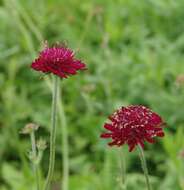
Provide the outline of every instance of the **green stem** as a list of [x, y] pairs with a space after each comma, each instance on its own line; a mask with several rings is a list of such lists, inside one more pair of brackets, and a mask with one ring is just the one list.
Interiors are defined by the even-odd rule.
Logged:
[[62, 93], [61, 91], [59, 98], [60, 96], [59, 101], [59, 113], [62, 129], [62, 147], [63, 163], [62, 162], [63, 170], [62, 190], [68, 190], [69, 172], [69, 158], [68, 141], [68, 130], [67, 126], [66, 117], [63, 104], [62, 101]]
[[120, 148], [119, 150], [120, 166], [121, 176], [120, 174], [121, 180], [121, 188], [122, 190], [126, 190], [126, 169], [125, 158], [124, 154], [123, 149]]
[[39, 178], [39, 174], [37, 162], [36, 164], [35, 161], [37, 157], [36, 145], [35, 134], [33, 130], [30, 134], [32, 149], [33, 163], [34, 174], [35, 172], [35, 178], [36, 182], [37, 190], [40, 190]]
[[139, 153], [141, 161], [143, 172], [144, 170], [145, 180], [146, 178], [147, 189], [150, 190], [151, 190], [151, 186], [149, 181], [149, 177], [148, 170], [145, 157], [144, 152], [141, 146], [139, 144], [138, 148], [139, 146]]
[[52, 99], [52, 109], [51, 120], [51, 124], [50, 141], [50, 151], [49, 164], [49, 168], [45, 184], [44, 190], [48, 190], [50, 186], [50, 185], [53, 175], [55, 160], [55, 148], [56, 132], [56, 114], [57, 102], [58, 86], [58, 77], [56, 76], [54, 76], [54, 83]]

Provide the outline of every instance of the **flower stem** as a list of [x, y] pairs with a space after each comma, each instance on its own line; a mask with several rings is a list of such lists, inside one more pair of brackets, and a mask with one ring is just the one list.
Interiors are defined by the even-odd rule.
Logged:
[[145, 157], [144, 152], [141, 146], [139, 145], [138, 144], [139, 149], [139, 153], [141, 161], [143, 172], [144, 170], [145, 180], [146, 178], [147, 189], [150, 190], [151, 190], [151, 186], [149, 181], [149, 177], [148, 170]]
[[60, 99], [59, 97], [59, 112], [60, 120], [62, 128], [62, 147], [63, 163], [62, 162], [63, 170], [62, 190], [68, 190], [68, 186], [69, 170], [69, 158], [68, 141], [68, 130], [67, 126], [66, 117], [64, 109], [64, 106], [62, 102], [62, 90], [61, 93], [59, 95]]
[[33, 130], [30, 134], [32, 149], [33, 163], [33, 167], [35, 175], [36, 182], [37, 190], [40, 190], [39, 175], [38, 166], [36, 162], [35, 164], [36, 157], [37, 159], [37, 154], [36, 145], [35, 134]]
[[119, 154], [120, 162], [119, 160], [120, 166], [121, 175], [120, 173], [121, 180], [121, 188], [122, 190], [126, 190], [126, 169], [125, 156], [123, 151], [124, 150], [120, 148], [119, 150]]
[[58, 86], [58, 77], [56, 76], [54, 76], [54, 84], [53, 88], [52, 103], [52, 109], [51, 120], [51, 124], [50, 141], [50, 151], [49, 164], [49, 168], [45, 184], [44, 190], [48, 190], [52, 179], [53, 175], [55, 160], [55, 148], [56, 132], [56, 120], [57, 102]]

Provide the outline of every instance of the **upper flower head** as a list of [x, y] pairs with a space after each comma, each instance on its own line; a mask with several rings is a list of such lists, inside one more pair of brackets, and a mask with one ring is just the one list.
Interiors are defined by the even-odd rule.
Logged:
[[31, 67], [35, 70], [40, 71], [46, 73], [52, 73], [62, 78], [67, 78], [69, 74], [70, 75], [75, 75], [77, 72], [77, 70], [81, 70], [85, 69], [85, 64], [83, 63], [79, 60], [74, 58], [74, 52], [70, 49], [66, 47], [60, 45], [56, 45], [52, 47], [48, 47], [46, 46], [44, 50], [40, 52], [39, 57], [32, 62]]
[[144, 146], [144, 141], [147, 141], [151, 143], [155, 143], [153, 138], [157, 136], [159, 137], [163, 137], [164, 135], [164, 131], [163, 133], [162, 127], [164, 123], [161, 117], [157, 114], [153, 112], [149, 109], [144, 106], [138, 105], [130, 105], [132, 106], [122, 107], [110, 116], [109, 118], [111, 122], [109, 123], [105, 123], [104, 128], [110, 131], [101, 135], [102, 138], [112, 138], [112, 142], [109, 143], [110, 146], [115, 145], [120, 146], [126, 143], [128, 144], [130, 153], [133, 150], [137, 144], [141, 145], [143, 148]]

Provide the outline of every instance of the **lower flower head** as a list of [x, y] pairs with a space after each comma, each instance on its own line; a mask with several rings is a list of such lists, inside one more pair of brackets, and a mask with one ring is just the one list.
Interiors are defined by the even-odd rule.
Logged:
[[144, 146], [144, 141], [148, 141], [150, 143], [154, 143], [154, 139], [153, 138], [157, 136], [159, 137], [163, 137], [164, 133], [162, 127], [164, 123], [161, 117], [157, 114], [144, 106], [138, 105], [131, 105], [126, 107], [122, 107], [110, 116], [109, 118], [111, 122], [110, 123], [106, 123], [104, 124], [104, 128], [108, 130], [108, 132], [102, 134], [100, 138], [111, 138], [112, 140], [113, 141], [109, 143], [110, 146], [117, 145], [115, 146], [120, 146], [124, 144], [128, 144], [130, 153], [133, 150], [137, 144], [141, 145], [143, 148]]
[[74, 75], [76, 74], [78, 70], [84, 70], [86, 65], [79, 60], [74, 57], [74, 52], [70, 49], [61, 45], [58, 45], [58, 44], [52, 47], [50, 47], [46, 46], [44, 50], [40, 52], [39, 57], [33, 61], [31, 65], [32, 69], [37, 70], [35, 71], [40, 71], [44, 73], [52, 73], [59, 76], [61, 78], [66, 78], [70, 75]]

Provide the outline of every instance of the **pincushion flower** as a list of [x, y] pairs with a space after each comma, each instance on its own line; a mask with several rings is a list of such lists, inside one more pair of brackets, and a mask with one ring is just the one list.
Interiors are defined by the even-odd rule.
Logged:
[[[52, 102], [51, 121], [49, 149], [50, 153], [49, 156], [49, 160], [47, 176], [44, 185], [44, 190], [48, 190], [52, 187], [50, 187], [54, 172], [55, 160], [55, 148], [56, 140], [57, 118], [57, 106], [58, 104], [62, 105], [62, 99], [60, 91], [59, 87], [61, 87], [59, 78], [66, 78], [70, 75], [74, 75], [77, 74], [77, 71], [86, 69], [85, 64], [80, 60], [75, 58], [74, 52], [70, 49], [62, 45], [56, 44], [54, 46], [50, 47], [46, 44], [45, 48], [40, 52], [38, 58], [33, 61], [31, 65], [31, 69], [45, 73], [49, 73], [53, 74], [52, 80], [51, 84], [53, 85], [51, 89], [52, 91]], [[63, 145], [63, 151], [63, 178], [62, 189], [67, 190], [68, 188], [69, 169], [68, 160], [68, 137], [67, 126], [65, 122], [65, 114], [64, 112], [61, 114], [59, 114], [60, 120], [63, 121], [62, 131]], [[40, 148], [44, 148], [46, 146], [42, 145], [44, 146]], [[37, 179], [37, 175], [35, 178]]]
[[33, 61], [31, 65], [32, 69], [45, 73], [52, 73], [60, 77], [61, 78], [66, 78], [70, 75], [74, 75], [76, 74], [78, 70], [84, 70], [86, 65], [79, 60], [74, 57], [75, 55], [75, 53], [70, 49], [64, 46], [58, 44], [51, 47], [46, 46], [44, 50], [40, 52], [39, 57]]
[[154, 143], [154, 137], [163, 137], [164, 133], [162, 128], [164, 123], [161, 117], [156, 113], [152, 111], [144, 106], [138, 105], [131, 105], [126, 107], [122, 107], [114, 113], [109, 117], [110, 121], [109, 123], [104, 123], [104, 128], [108, 130], [109, 131], [104, 133], [100, 136], [103, 138], [111, 138], [112, 140], [113, 141], [109, 143], [110, 146], [117, 145], [115, 146], [120, 146], [124, 144], [128, 144], [130, 153], [133, 149], [134, 149], [136, 145], [140, 145], [143, 149], [144, 145], [144, 142], [147, 141], [150, 143]]

